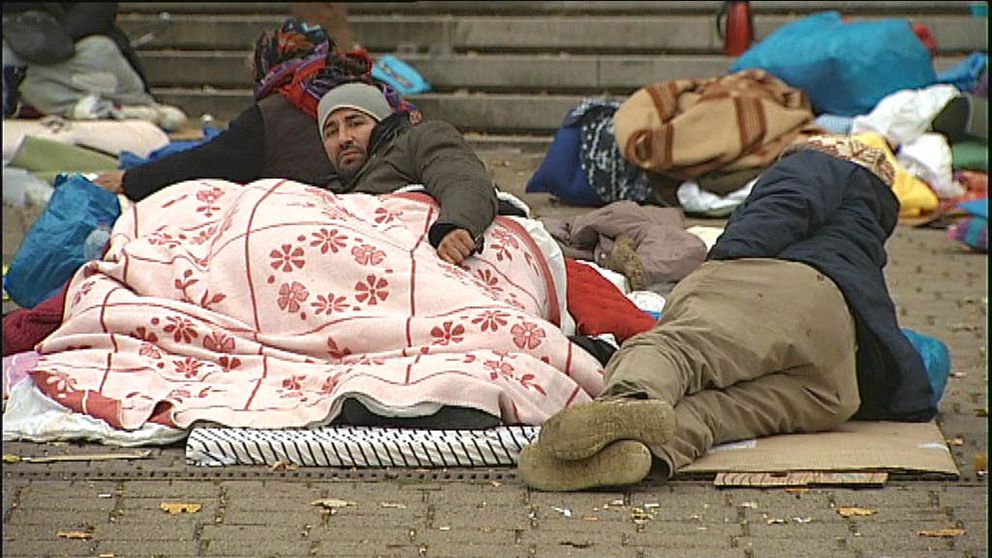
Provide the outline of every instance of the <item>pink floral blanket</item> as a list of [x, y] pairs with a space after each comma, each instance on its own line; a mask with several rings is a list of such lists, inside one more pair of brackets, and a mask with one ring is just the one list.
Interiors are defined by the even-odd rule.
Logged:
[[307, 185], [272, 178], [243, 186], [218, 180], [191, 181], [172, 186], [129, 208], [116, 223], [107, 256], [80, 269], [70, 283], [62, 326], [37, 347], [41, 357], [30, 375], [45, 394], [74, 410], [102, 419], [118, 429], [137, 429], [147, 421], [184, 428], [201, 419], [235, 427], [277, 428], [325, 424], [338, 414], [343, 398], [361, 395], [398, 414], [414, 414], [426, 404], [457, 405], [488, 411], [510, 424], [538, 424], [562, 407], [588, 400], [602, 389], [602, 368], [595, 359], [571, 343], [557, 326], [559, 306], [545, 257], [518, 223], [500, 216], [486, 232], [484, 250], [458, 268], [439, 260], [426, 235], [437, 214], [437, 204], [423, 194], [337, 196]]

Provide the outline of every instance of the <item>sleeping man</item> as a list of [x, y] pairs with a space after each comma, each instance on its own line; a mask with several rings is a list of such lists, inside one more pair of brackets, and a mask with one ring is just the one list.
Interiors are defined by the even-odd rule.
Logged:
[[830, 430], [851, 418], [870, 420], [929, 421], [937, 411], [937, 398], [919, 353], [898, 327], [895, 306], [888, 293], [883, 272], [887, 259], [884, 245], [896, 225], [900, 205], [891, 188], [894, 171], [884, 152], [848, 137], [822, 135], [791, 144], [783, 157], [763, 174], [744, 203], [736, 209], [705, 263], [679, 282], [666, 301], [662, 317], [650, 331], [629, 339], [607, 364], [605, 388], [595, 402], [566, 408], [544, 423], [537, 442], [523, 449], [518, 463], [526, 484], [541, 490], [562, 491], [635, 484], [647, 477], [654, 463], [665, 479], [705, 454], [713, 445], [776, 434]]
[[[411, 127], [403, 115], [393, 115], [376, 87], [348, 83], [332, 90], [320, 101], [318, 113], [324, 145], [336, 172], [325, 184], [306, 184], [272, 177], [242, 185], [217, 179], [187, 180], [162, 189], [127, 208], [116, 222], [105, 258], [85, 264], [69, 282], [60, 326], [35, 347], [38, 354], [24, 360], [30, 379], [14, 386], [11, 402], [30, 392], [109, 425], [113, 434], [152, 443], [147, 431], [166, 428], [174, 438], [199, 421], [249, 428], [297, 428], [343, 421], [349, 424], [443, 428], [480, 428], [504, 424], [538, 424], [569, 404], [590, 401], [602, 388], [602, 364], [569, 340], [564, 331], [564, 261], [551, 236], [529, 220], [497, 215], [497, 196], [489, 173], [452, 126], [428, 121]], [[5, 437], [23, 436], [15, 416], [6, 414]], [[63, 428], [46, 436], [32, 434], [32, 439], [61, 439]], [[418, 184], [423, 191], [396, 192]]]

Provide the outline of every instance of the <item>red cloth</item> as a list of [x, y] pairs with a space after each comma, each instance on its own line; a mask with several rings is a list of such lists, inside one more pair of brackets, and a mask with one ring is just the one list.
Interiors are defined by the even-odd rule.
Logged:
[[929, 50], [932, 56], [937, 54], [937, 47], [936, 40], [928, 26], [921, 23], [915, 23], [911, 25], [913, 31], [921, 41], [925, 47]]
[[593, 268], [570, 258], [565, 258], [567, 282], [566, 294], [568, 309], [575, 321], [577, 332], [583, 335], [597, 335], [611, 332], [619, 342], [652, 328], [656, 322], [650, 315], [641, 310], [612, 283]]
[[60, 293], [30, 309], [21, 308], [16, 310], [4, 317], [3, 322], [3, 356], [10, 355], [33, 350], [36, 344], [41, 341], [57, 329], [61, 325], [66, 294], [65, 288]]

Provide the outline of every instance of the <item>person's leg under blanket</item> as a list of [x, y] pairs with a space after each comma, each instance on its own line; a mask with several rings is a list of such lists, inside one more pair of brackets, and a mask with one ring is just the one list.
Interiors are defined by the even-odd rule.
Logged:
[[89, 95], [96, 95], [98, 99], [92, 111], [102, 117], [108, 116], [114, 102], [124, 105], [153, 105], [154, 99], [146, 93], [141, 79], [128, 63], [113, 40], [104, 36], [90, 36], [79, 41], [76, 46], [76, 54], [67, 61], [49, 65], [30, 65], [20, 88], [21, 96], [26, 103], [44, 113], [77, 118], [84, 115], [74, 115], [73, 112], [80, 100]]
[[667, 475], [703, 455], [714, 444], [780, 433], [827, 430], [841, 424], [854, 414], [859, 405], [855, 365], [856, 348], [854, 323], [843, 297], [833, 282], [805, 264], [755, 259], [707, 263], [677, 285], [668, 300], [661, 320], [653, 329], [626, 342], [609, 363], [604, 394], [595, 402], [570, 408], [549, 420], [542, 429], [539, 442], [524, 449], [519, 468], [530, 486], [556, 491], [637, 482], [649, 473], [650, 461], [644, 460], [648, 450], [659, 459]]

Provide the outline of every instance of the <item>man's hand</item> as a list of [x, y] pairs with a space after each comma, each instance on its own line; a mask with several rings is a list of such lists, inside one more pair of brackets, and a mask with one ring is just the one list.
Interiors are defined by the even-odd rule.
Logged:
[[123, 191], [123, 178], [126, 171], [120, 170], [122, 171], [110, 171], [99, 174], [96, 178], [93, 179], [93, 182], [114, 194], [121, 194]]
[[469, 232], [463, 229], [455, 229], [444, 236], [438, 246], [437, 251], [438, 256], [443, 260], [454, 265], [458, 265], [475, 251], [476, 244]]

